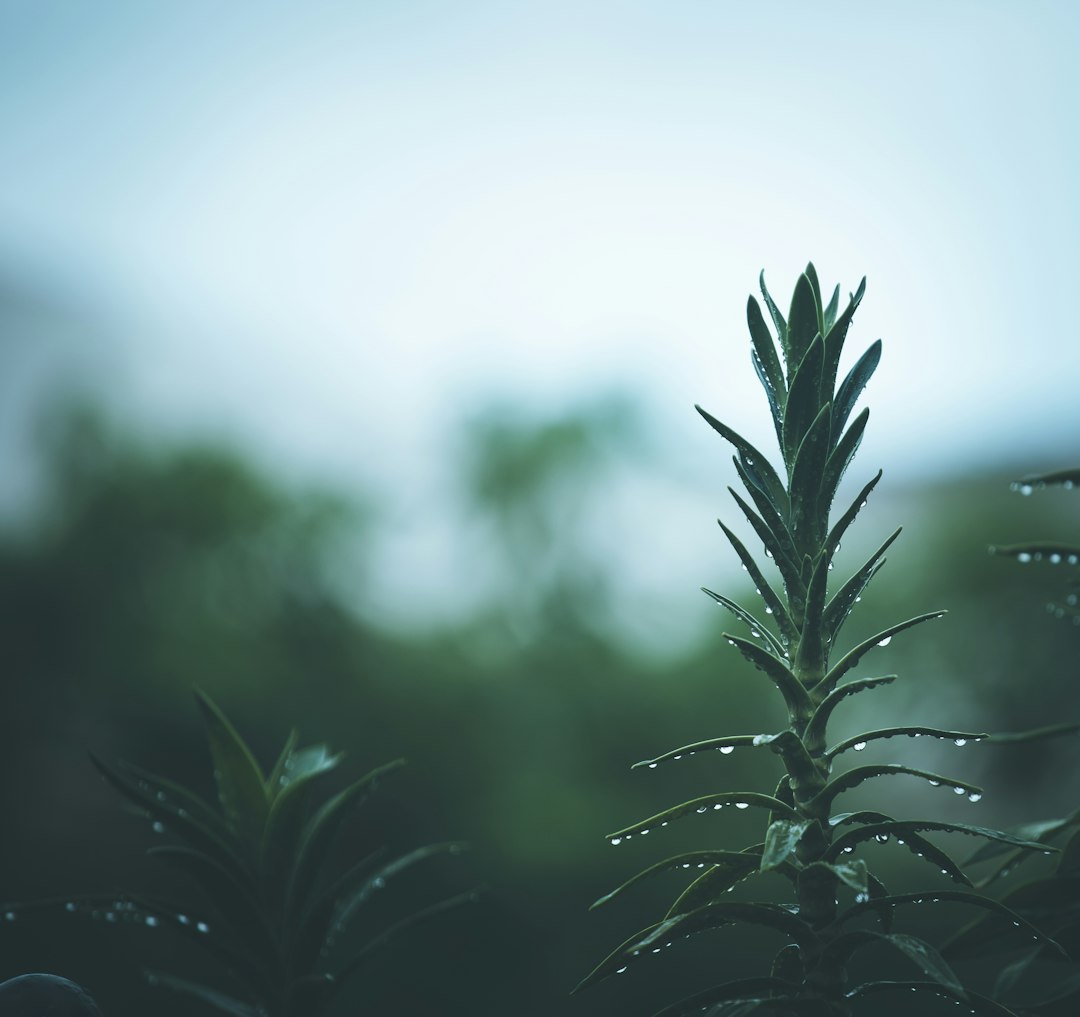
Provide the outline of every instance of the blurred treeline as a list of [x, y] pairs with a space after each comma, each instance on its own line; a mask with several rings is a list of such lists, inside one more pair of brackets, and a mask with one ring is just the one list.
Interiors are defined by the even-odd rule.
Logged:
[[[398, 631], [374, 622], [362, 611], [365, 550], [379, 540], [377, 503], [293, 486], [254, 467], [235, 449], [138, 439], [86, 405], [55, 413], [42, 446], [46, 494], [37, 509], [0, 539], [0, 635], [4, 673], [0, 901], [129, 890], [191, 895], [187, 888], [141, 856], [155, 836], [96, 775], [86, 753], [128, 759], [209, 792], [210, 772], [190, 689], [196, 684], [214, 696], [268, 767], [288, 732], [347, 751], [350, 775], [403, 755], [410, 765], [361, 810], [345, 848], [463, 839], [474, 845], [468, 857], [433, 865], [380, 901], [372, 929], [417, 905], [482, 883], [482, 900], [412, 933], [357, 982], [340, 1012], [371, 1015], [643, 1014], [732, 973], [764, 972], [756, 941], [721, 933], [657, 960], [655, 978], [617, 981], [568, 999], [575, 981], [625, 937], [655, 920], [677, 892], [673, 875], [589, 915], [587, 905], [645, 865], [689, 847], [740, 847], [754, 839], [754, 816], [705, 817], [613, 849], [602, 835], [691, 796], [721, 790], [773, 790], [778, 770], [764, 750], [703, 757], [630, 773], [631, 762], [704, 737], [766, 730], [782, 716], [765, 679], [741, 665], [719, 635], [737, 623], [718, 614], [709, 636], [648, 656], [610, 621], [610, 587], [580, 556], [566, 499], [605, 496], [586, 483], [616, 430], [634, 431], [623, 415], [586, 414], [527, 427], [512, 418], [485, 416], [462, 435], [461, 498], [485, 525], [490, 559], [512, 564], [513, 577], [459, 623]], [[987, 544], [1076, 534], [1077, 506], [1066, 491], [1025, 499], [1006, 490], [1014, 475], [1050, 465], [1033, 449], [1032, 462], [883, 490], [854, 527], [840, 567], [854, 567], [899, 521], [910, 525], [845, 632], [845, 643], [920, 611], [947, 607], [949, 618], [899, 637], [859, 673], [899, 672], [903, 681], [838, 713], [837, 736], [867, 724], [922, 722], [973, 730], [1011, 730], [1080, 717], [1076, 675], [1080, 632], [1043, 610], [1065, 577], [1050, 567], [1022, 567], [987, 555]], [[0, 924], [0, 978], [31, 970], [56, 971], [89, 985], [108, 1016], [193, 1013], [193, 1003], [154, 995], [141, 980], [144, 965], [209, 972], [169, 931], [114, 927], [58, 912]], [[903, 778], [869, 784], [861, 800], [898, 816], [947, 815], [986, 825], [1008, 825], [1062, 813], [1080, 804], [1080, 744], [1068, 739], [1025, 748], [939, 747], [919, 762], [987, 785], [977, 807]], [[876, 848], [890, 889], [922, 888], [940, 878], [891, 845]], [[701, 581], [753, 605], [754, 593], [716, 570], [725, 555], [720, 532], [703, 552]], [[916, 747], [882, 743], [880, 758]], [[717, 511], [734, 520], [717, 482]]]

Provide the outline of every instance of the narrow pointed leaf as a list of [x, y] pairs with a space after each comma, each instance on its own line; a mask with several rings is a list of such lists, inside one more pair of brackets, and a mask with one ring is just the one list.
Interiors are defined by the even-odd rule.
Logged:
[[1080, 723], [1070, 722], [1017, 732], [995, 732], [988, 736], [988, 742], [995, 744], [1004, 744], [1035, 741], [1074, 734], [1080, 731]]
[[[796, 360], [802, 359], [815, 338], [820, 332], [820, 324], [818, 316], [818, 303], [815, 298], [811, 281], [804, 272], [796, 282], [788, 318], [788, 337], [789, 347]], [[817, 373], [820, 379], [820, 366]]]
[[923, 778], [938, 785], [944, 785], [958, 789], [960, 793], [982, 796], [982, 791], [980, 787], [957, 779], [944, 777], [932, 772], [899, 764], [871, 764], [854, 768], [830, 780], [814, 800], [815, 804], [832, 802], [839, 794], [852, 789], [867, 780], [882, 776], [897, 775], [909, 775]]
[[[874, 906], [885, 904], [894, 907], [906, 904], [917, 904], [925, 901], [959, 903], [989, 911], [1004, 918], [1029, 939], [1037, 939], [1047, 944], [1059, 953], [1063, 953], [1059, 944], [1017, 912], [990, 897], [964, 891], [936, 890], [921, 893], [896, 895], [871, 903], [854, 905], [838, 919], [841, 923], [869, 910]], [[955, 956], [950, 942], [941, 949], [944, 956]]]
[[782, 365], [777, 355], [775, 343], [762, 314], [760, 306], [754, 297], [750, 294], [747, 305], [747, 322], [751, 337], [754, 351], [771, 388], [782, 406], [786, 398], [786, 387]]
[[840, 292], [840, 288], [838, 284], [834, 289], [832, 296], [828, 304], [825, 308], [823, 314], [824, 334], [827, 336], [834, 326], [838, 309]]
[[692, 912], [680, 914], [662, 922], [639, 942], [640, 948], [650, 948], [658, 943], [663, 944], [710, 929], [718, 928], [738, 922], [769, 927], [792, 939], [798, 946], [805, 948], [810, 947], [816, 942], [816, 934], [805, 922], [780, 905], [746, 902], [725, 902], [708, 904]]
[[[775, 505], [788, 508], [788, 494], [775, 470], [764, 455], [735, 431], [714, 417], [700, 406], [694, 406], [697, 411], [709, 425], [730, 443], [738, 452], [753, 467], [765, 486], [767, 493]], [[785, 515], [786, 511], [780, 514]]]
[[268, 799], [272, 802], [280, 790], [287, 782], [285, 778], [285, 765], [292, 755], [297, 745], [299, 736], [296, 729], [291, 729], [282, 750], [266, 778], [266, 792]]
[[729, 643], [737, 648], [747, 660], [771, 679], [781, 693], [785, 701], [792, 710], [808, 711], [811, 705], [808, 693], [789, 668], [757, 644], [737, 636], [723, 633]]
[[820, 394], [823, 348], [820, 337], [816, 337], [805, 352], [790, 385], [784, 423], [783, 445], [784, 459], [789, 468], [793, 467], [798, 450], [821, 408]]
[[845, 378], [837, 393], [832, 416], [832, 435], [840, 435], [858, 398], [876, 369], [880, 360], [882, 344], [880, 339], [873, 343], [857, 362]]
[[294, 916], [298, 915], [316, 873], [321, 867], [334, 837], [345, 817], [348, 808], [381, 777], [395, 770], [405, 763], [400, 759], [379, 767], [353, 783], [323, 804], [305, 825], [299, 844], [288, 887], [288, 913]]
[[763, 299], [773, 321], [789, 373], [797, 363], [797, 358], [792, 355], [790, 349], [787, 323], [771, 296], [766, 286], [764, 278], [764, 272], [762, 271], [759, 278], [759, 284]]
[[[870, 557], [857, 572], [852, 575], [830, 601], [825, 610], [823, 621], [827, 636], [831, 639], [835, 639], [843, 622], [850, 611], [856, 597], [860, 596], [879, 565], [885, 552], [902, 532], [902, 528], [897, 528]], [[837, 537], [837, 543], [831, 544], [834, 549], [839, 541]], [[834, 538], [830, 534], [830, 541]]]
[[658, 828], [676, 819], [696, 813], [702, 814], [730, 807], [740, 810], [752, 807], [768, 809], [788, 816], [797, 817], [798, 813], [781, 801], [770, 796], [751, 792], [734, 792], [707, 795], [688, 801], [626, 828], [607, 835], [608, 840], [617, 842]]
[[834, 386], [839, 364], [847, 334], [855, 312], [860, 304], [865, 291], [865, 276], [861, 281], [855, 293], [851, 295], [849, 302], [841, 316], [830, 326], [824, 339], [825, 351], [823, 370], [823, 384], [827, 392], [831, 395]]
[[985, 733], [955, 731], [923, 726], [906, 726], [880, 729], [859, 734], [844, 740], [827, 751], [826, 758], [831, 759], [851, 749], [859, 750], [856, 746], [864, 747], [872, 741], [904, 736], [911, 738], [926, 737], [943, 740], [952, 741], [959, 746], [986, 740], [991, 737]]
[[720, 751], [733, 749], [737, 747], [752, 747], [760, 744], [758, 735], [740, 735], [722, 737], [689, 744], [658, 756], [652, 759], [643, 760], [634, 764], [630, 769], [636, 769], [645, 767], [652, 768], [662, 762], [679, 759], [699, 752], [716, 750]]
[[[792, 525], [798, 532], [803, 529], [808, 518], [818, 521], [816, 515], [819, 505], [819, 495], [826, 462], [829, 455], [829, 432], [831, 412], [830, 403], [826, 402], [820, 409], [800, 443], [794, 457], [791, 473], [790, 492], [792, 507]], [[823, 516], [820, 521], [820, 531], [824, 531], [827, 520]]]
[[865, 655], [876, 647], [886, 645], [897, 634], [924, 622], [943, 617], [947, 612], [937, 611], [924, 614], [890, 627], [865, 640], [846, 653], [830, 671], [822, 683], [824, 688], [834, 688], [841, 677], [858, 664]]
[[753, 615], [735, 602], [702, 586], [702, 591], [746, 624], [750, 629], [752, 634], [759, 634], [767, 643], [771, 651], [779, 658], [784, 655], [784, 647], [768, 628], [764, 625]]
[[869, 496], [883, 476], [883, 471], [879, 469], [877, 473], [862, 489], [845, 512], [838, 519], [830, 531], [826, 539], [825, 546], [835, 552], [847, 529], [867, 502]]
[[670, 907], [664, 918], [671, 918], [694, 911], [721, 898], [738, 884], [761, 873], [759, 866], [760, 850], [753, 852], [733, 853], [733, 857], [707, 870], [688, 885]]
[[832, 713], [841, 702], [853, 695], [888, 684], [896, 680], [897, 674], [885, 676], [857, 679], [831, 691], [816, 709], [807, 727], [804, 741], [811, 743], [824, 741], [828, 722]]
[[597, 900], [591, 905], [589, 911], [599, 907], [618, 897], [637, 884], [659, 873], [680, 870], [700, 870], [706, 868], [729, 868], [733, 872], [752, 872], [758, 868], [758, 856], [745, 853], [715, 850], [690, 852], [671, 857], [648, 867]]
[[799, 634], [787, 609], [760, 571], [755, 561], [738, 538], [723, 522], [718, 520], [718, 524], [731, 544], [755, 586], [763, 598], [767, 608], [775, 619], [782, 635], [789, 642], [797, 641]]
[[1023, 493], [1030, 493], [1034, 490], [1050, 486], [1062, 485], [1069, 489], [1080, 486], [1080, 469], [1071, 468], [1063, 470], [1040, 474], [1029, 475], [1013, 483], [1012, 488]]
[[232, 829], [250, 845], [259, 846], [270, 809], [263, 774], [249, 749], [219, 708], [206, 694], [196, 689], [195, 694], [205, 724], [207, 737], [214, 764], [214, 777], [220, 801], [227, 821]]
[[728, 487], [729, 492], [750, 523], [756, 534], [774, 561], [788, 587], [799, 582], [799, 572], [795, 564], [795, 550], [785, 527], [780, 530], [780, 536], [776, 536], [776, 531], [757, 514], [734, 489]]
[[644, 954], [640, 946], [642, 939], [664, 923], [660, 922], [649, 926], [627, 939], [608, 955], [571, 991], [571, 996], [612, 975], [624, 973], [629, 967], [645, 959], [648, 955]]
[[837, 445], [826, 461], [821, 483], [821, 502], [823, 511], [827, 511], [831, 505], [841, 481], [861, 442], [869, 417], [869, 409], [865, 408], [855, 419], [844, 433]]

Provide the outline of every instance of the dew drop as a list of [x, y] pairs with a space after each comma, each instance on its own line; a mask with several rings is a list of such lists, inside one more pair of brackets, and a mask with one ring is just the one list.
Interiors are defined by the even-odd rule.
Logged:
[[1073, 554], [1069, 554], [1067, 557], [1067, 564], [1076, 566], [1080, 560], [1080, 556]]
[[671, 758], [674, 760], [680, 760], [682, 757], [681, 753], [676, 755]]
[[12, 922], [16, 920], [16, 915], [14, 911], [8, 910], [10, 911], [5, 912], [4, 919], [9, 922]]
[[890, 838], [888, 834], [880, 833], [876, 834], [874, 838], [876, 842], [883, 844], [888, 842]]
[[773, 614], [773, 610], [771, 607], [767, 606], [765, 607], [766, 614], [771, 615]]
[[1062, 560], [1062, 556], [1058, 553], [1051, 553], [1048, 560], [1052, 564], [1059, 564]]
[[865, 741], [855, 742], [852, 747], [854, 751], [861, 751], [865, 749], [867, 744]]
[[190, 924], [190, 919], [187, 915], [183, 914], [179, 914], [176, 916], [179, 924], [184, 925]]
[[855, 903], [867, 903], [870, 899], [869, 894], [864, 892], [858, 892], [855, 897]]
[[653, 762], [648, 764], [648, 768], [656, 768], [658, 764], [655, 762]]
[[163, 823], [159, 821], [154, 821], [152, 824], [152, 831], [157, 834], [163, 834], [166, 829]]
[[66, 911], [72, 913], [77, 910], [77, 906], [74, 902], [68, 901], [70, 902], [66, 902], [64, 906]]
[[374, 878], [371, 882], [372, 889], [382, 889], [385, 885], [385, 880], [382, 876]]
[[696, 809], [698, 814], [705, 813], [707, 810], [707, 806], [702, 806]]
[[887, 635], [884, 639], [881, 640], [876, 644], [880, 647], [884, 647], [888, 645], [891, 641], [892, 637]]
[[745, 802], [734, 802], [736, 809], [744, 810], [748, 808], [749, 804]]
[[205, 934], [209, 932], [209, 928], [208, 924], [202, 921], [196, 922], [196, 930], [200, 933]]
[[621, 974], [627, 971], [627, 966], [623, 966], [623, 967], [617, 969], [616, 973]]
[[851, 846], [847, 846], [842, 849], [842, 853], [852, 853], [855, 849]]
[[638, 832], [642, 835], [646, 835], [650, 832], [649, 829], [643, 829]]
[[976, 792], [972, 792], [967, 795], [969, 801], [972, 803], [976, 803], [980, 801], [983, 797], [981, 793]]
[[107, 911], [104, 916], [106, 921], [111, 922], [117, 922], [117, 915], [112, 911]]
[[616, 837], [610, 840], [611, 845], [616, 846], [622, 842], [622, 838]]
[[145, 916], [145, 922], [146, 926], [153, 928], [158, 926], [159, 922], [158, 918], [152, 915]]
[[1014, 483], [1011, 487], [1023, 496], [1030, 496], [1033, 492], [1033, 485], [1026, 483]]
[[723, 808], [723, 803], [717, 803], [713, 805], [713, 809], [715, 810], [719, 810]]
[[966, 793], [966, 789], [962, 787], [957, 786], [953, 788], [955, 794], [959, 795], [963, 795]]
[[941, 781], [933, 779], [930, 779], [929, 782], [931, 786], [937, 787], [941, 785]]
[[959, 747], [962, 747], [967, 744], [967, 739], [963, 738], [954, 739], [954, 744]]
[[726, 755], [731, 754], [734, 750], [734, 746], [722, 746], [719, 750], [721, 754], [725, 754]]
[[1027, 552], [1021, 552], [1017, 554], [1017, 558], [1018, 562], [1023, 563], [1027, 563], [1031, 562], [1032, 558], [1031, 554]]

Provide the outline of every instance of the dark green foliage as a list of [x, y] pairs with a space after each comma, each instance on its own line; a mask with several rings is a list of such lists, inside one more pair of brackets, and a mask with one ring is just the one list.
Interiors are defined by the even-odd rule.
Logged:
[[221, 710], [201, 691], [196, 695], [206, 729], [218, 799], [216, 806], [179, 784], [122, 762], [112, 766], [94, 757], [95, 767], [168, 839], [149, 853], [182, 871], [205, 895], [212, 912], [198, 917], [190, 905], [125, 896], [120, 899], [77, 898], [67, 904], [67, 911], [100, 913], [151, 929], [169, 928], [194, 940], [219, 963], [242, 989], [242, 997], [170, 973], [148, 972], [151, 983], [194, 997], [217, 1010], [242, 1017], [314, 1017], [327, 1012], [344, 980], [361, 968], [376, 950], [411, 925], [471, 897], [468, 893], [415, 913], [383, 929], [357, 934], [365, 904], [382, 888], [417, 863], [438, 854], [459, 854], [464, 844], [433, 844], [392, 859], [379, 849], [328, 878], [331, 850], [343, 825], [380, 780], [404, 764], [402, 759], [380, 766], [330, 796], [322, 785], [343, 759], [322, 745], [299, 749], [294, 731], [268, 774], [263, 773], [253, 755]]
[[[841, 755], [893, 737], [947, 739], [959, 746], [986, 738], [984, 734], [921, 726], [882, 728], [827, 746], [827, 726], [833, 712], [852, 695], [891, 683], [897, 676], [848, 678], [863, 659], [900, 633], [944, 614], [934, 611], [897, 623], [842, 652], [839, 636], [852, 607], [884, 563], [884, 554], [899, 530], [830, 595], [829, 580], [839, 542], [882, 474], [871, 479], [830, 528], [830, 511], [842, 479], [861, 442], [869, 413], [850, 414], [880, 360], [881, 341], [873, 343], [836, 387], [843, 344], [865, 288], [865, 279], [839, 315], [838, 291], [824, 307], [815, 270], [811, 264], [797, 282], [786, 320], [761, 280], [762, 295], [776, 331], [775, 343], [755, 298], [747, 307], [754, 368], [766, 392], [780, 447], [784, 478], [757, 448], [702, 408], [701, 416], [735, 448], [734, 466], [750, 500], [731, 490], [734, 500], [775, 566], [780, 586], [771, 583], [741, 540], [721, 521], [721, 528], [761, 596], [770, 623], [721, 594], [705, 591], [750, 631], [724, 637], [777, 688], [787, 709], [788, 726], [778, 733], [720, 737], [690, 745], [635, 765], [652, 767], [694, 752], [766, 747], [780, 757], [786, 773], [773, 794], [727, 791], [694, 799], [608, 836], [613, 845], [684, 816], [736, 806], [767, 811], [762, 842], [738, 852], [708, 850], [680, 855], [645, 870], [596, 903], [604, 903], [651, 874], [671, 869], [695, 869], [695, 877], [663, 919], [627, 940], [584, 979], [579, 988], [636, 968], [661, 946], [710, 930], [746, 924], [772, 929], [781, 943], [771, 970], [693, 995], [656, 1015], [778, 1013], [848, 1015], [857, 999], [890, 992], [936, 993], [982, 1015], [1013, 1012], [984, 995], [967, 990], [938, 949], [912, 935], [892, 931], [894, 914], [909, 904], [960, 904], [980, 910], [1028, 943], [1035, 936], [1039, 950], [1060, 951], [1058, 945], [1016, 911], [976, 892], [960, 865], [921, 833], [938, 832], [975, 836], [1018, 856], [1047, 848], [1041, 836], [1007, 833], [957, 822], [898, 820], [879, 812], [832, 813], [836, 801], [853, 788], [882, 777], [904, 775], [942, 786], [975, 803], [983, 792], [966, 781], [905, 765], [881, 763], [832, 772]], [[964, 889], [891, 895], [856, 853], [865, 842], [891, 840], [924, 859]], [[757, 873], [775, 871], [790, 883], [790, 892], [780, 903], [734, 900], [726, 894]], [[918, 972], [920, 981], [857, 981], [856, 955], [866, 947], [898, 957], [900, 979]]]

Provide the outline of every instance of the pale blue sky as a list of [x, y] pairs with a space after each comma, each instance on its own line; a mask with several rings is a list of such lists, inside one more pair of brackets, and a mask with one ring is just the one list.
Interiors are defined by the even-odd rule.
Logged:
[[4, 263], [109, 321], [79, 349], [80, 363], [109, 363], [116, 407], [237, 436], [293, 470], [377, 481], [425, 495], [446, 453], [439, 429], [495, 396], [553, 408], [615, 386], [641, 400], [672, 448], [722, 461], [689, 409], [695, 400], [767, 444], [768, 420], [748, 362], [743, 306], [762, 266], [785, 303], [797, 271], [812, 257], [826, 286], [870, 277], [848, 357], [882, 336], [886, 353], [868, 395], [873, 417], [863, 457], [903, 475], [1005, 453], [1043, 469], [1049, 443], [1078, 446], [1080, 357], [1075, 310], [1080, 248], [1077, 45], [1080, 7], [1069, 2], [824, 3], [769, 2], [305, 3], [0, 0], [0, 254]]

